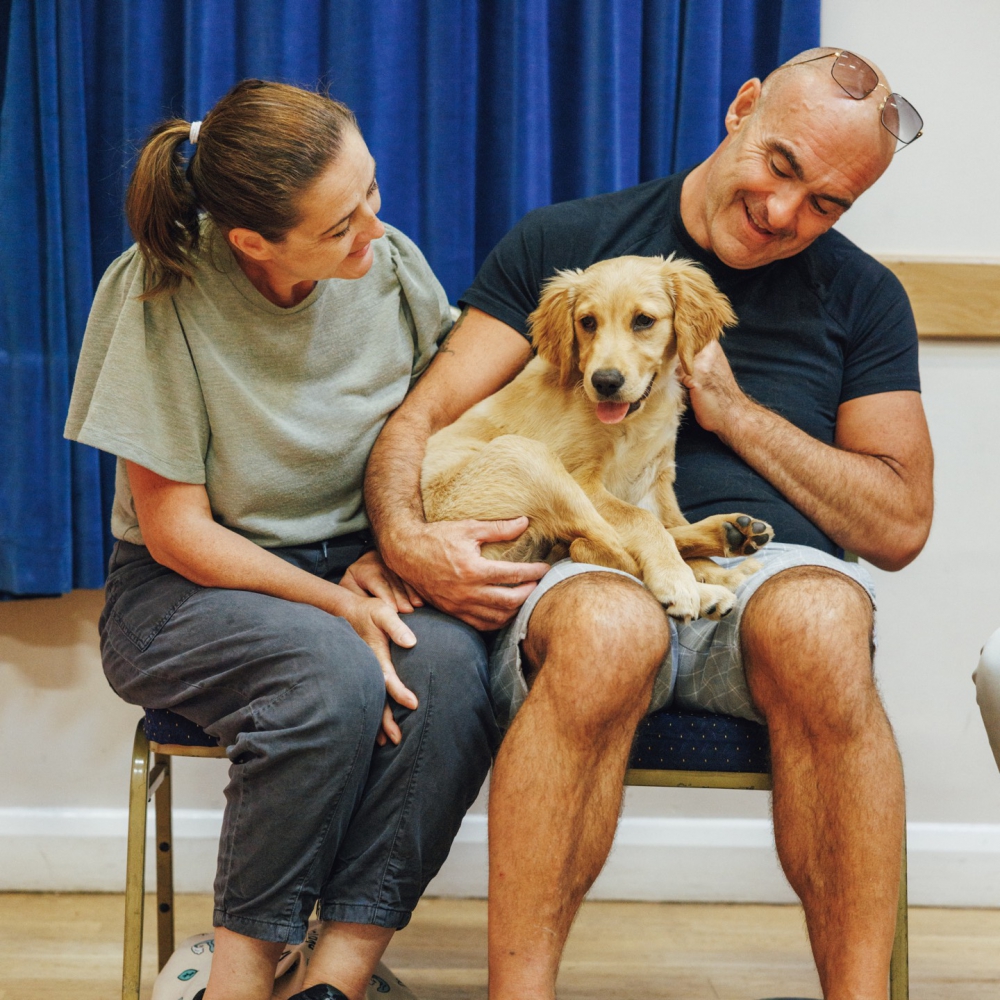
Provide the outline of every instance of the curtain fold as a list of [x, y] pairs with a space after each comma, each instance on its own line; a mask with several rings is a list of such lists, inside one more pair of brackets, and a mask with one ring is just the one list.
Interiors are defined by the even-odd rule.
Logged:
[[496, 241], [528, 210], [555, 201], [613, 190], [693, 165], [721, 139], [724, 111], [744, 79], [764, 75], [790, 55], [819, 42], [819, 0], [446, 0], [427, 4], [398, 0], [0, 0], [0, 199], [6, 228], [0, 253], [0, 596], [28, 596], [101, 586], [111, 541], [108, 524], [114, 473], [113, 458], [63, 440], [61, 432], [93, 288], [110, 261], [131, 242], [122, 213], [123, 192], [139, 146], [151, 125], [169, 115], [198, 120], [236, 80], [253, 76], [324, 88], [354, 109], [378, 165], [384, 219], [408, 233], [421, 247], [454, 302]]

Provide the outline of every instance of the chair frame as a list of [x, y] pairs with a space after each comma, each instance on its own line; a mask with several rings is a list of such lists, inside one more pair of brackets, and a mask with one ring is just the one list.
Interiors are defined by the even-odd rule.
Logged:
[[225, 747], [187, 746], [152, 742], [146, 737], [143, 718], [137, 724], [133, 747], [130, 782], [122, 989], [122, 1000], [139, 1000], [144, 914], [147, 805], [153, 799], [157, 850], [156, 867], [158, 950], [158, 969], [162, 969], [174, 950], [174, 906], [171, 784], [171, 756], [226, 758]]
[[[157, 899], [158, 969], [162, 968], [174, 951], [174, 918], [171, 761], [172, 756], [226, 758], [224, 747], [186, 746], [151, 742], [145, 735], [143, 719], [137, 725], [133, 747], [130, 786], [122, 991], [122, 1000], [139, 1000], [144, 914], [147, 805], [153, 799], [157, 850], [156, 879]], [[644, 769], [628, 769], [625, 778], [625, 785], [654, 787], [717, 788], [771, 791], [771, 773]], [[904, 833], [896, 923], [889, 975], [889, 1000], [909, 1000], [907, 847]]]
[[[767, 772], [736, 772], [644, 769], [628, 769], [624, 784], [636, 786], [695, 788], [718, 788], [771, 791], [772, 787], [771, 775]], [[889, 1000], [909, 1000], [907, 851], [906, 838], [904, 831], [896, 922], [889, 974]]]

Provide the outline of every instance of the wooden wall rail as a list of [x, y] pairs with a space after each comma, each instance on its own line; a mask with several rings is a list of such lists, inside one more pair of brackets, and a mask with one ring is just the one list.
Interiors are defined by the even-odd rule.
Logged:
[[884, 259], [884, 263], [895, 273], [906, 289], [912, 304], [920, 337], [927, 338], [1000, 339], [1000, 264], [973, 264], [946, 262], [921, 262], [895, 261]]

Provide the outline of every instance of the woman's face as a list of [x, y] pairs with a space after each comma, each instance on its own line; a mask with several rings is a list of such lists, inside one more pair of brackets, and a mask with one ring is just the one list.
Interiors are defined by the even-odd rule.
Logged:
[[376, 216], [382, 203], [375, 175], [375, 162], [359, 132], [353, 128], [347, 128], [338, 158], [299, 198], [301, 220], [279, 244], [263, 240], [268, 259], [266, 265], [271, 282], [282, 285], [332, 278], [352, 279], [364, 276], [371, 267], [373, 258], [371, 243], [385, 234], [385, 228]]

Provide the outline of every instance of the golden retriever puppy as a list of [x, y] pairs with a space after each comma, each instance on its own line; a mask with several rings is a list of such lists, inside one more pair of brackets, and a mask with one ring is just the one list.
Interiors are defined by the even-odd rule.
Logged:
[[511, 383], [467, 411], [462, 417], [430, 438], [422, 469], [422, 495], [426, 520], [530, 518], [529, 527], [518, 540], [484, 546], [484, 556], [515, 561], [570, 558], [622, 570], [639, 577], [676, 620], [722, 616], [732, 608], [736, 584], [759, 567], [750, 560], [727, 572], [705, 556], [748, 556], [774, 535], [769, 526], [745, 514], [719, 515], [688, 525], [674, 495], [676, 432], [687, 402], [677, 367], [690, 373], [696, 353], [737, 321], [730, 305], [705, 272], [692, 263], [671, 258], [627, 256], [598, 262], [584, 270], [558, 272], [547, 284], [529, 322], [537, 355]]

